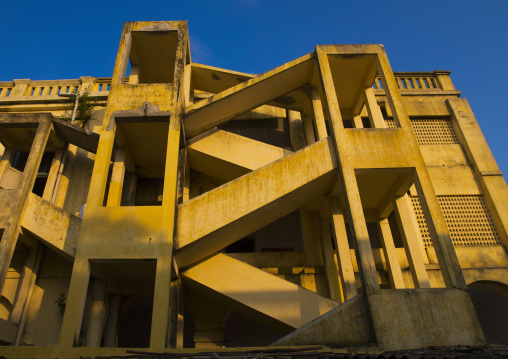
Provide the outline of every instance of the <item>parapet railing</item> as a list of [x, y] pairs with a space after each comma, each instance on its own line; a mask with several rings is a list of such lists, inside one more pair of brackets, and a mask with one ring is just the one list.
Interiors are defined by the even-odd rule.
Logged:
[[[450, 71], [435, 71], [431, 72], [394, 72], [395, 79], [399, 89], [405, 92], [404, 90], [426, 91], [431, 90], [429, 91], [441, 90], [448, 91], [455, 90], [450, 78]], [[382, 90], [383, 88], [380, 77], [378, 75], [373, 84], [373, 88], [377, 90]]]
[[97, 78], [85, 77], [87, 78], [64, 80], [38, 80], [32, 81], [28, 79], [0, 82], [0, 99], [5, 99], [11, 97], [26, 97], [35, 99], [44, 96], [57, 96], [63, 94], [70, 94], [76, 91], [83, 92], [81, 91], [91, 86], [90, 96], [108, 96], [111, 83], [111, 78]]
[[[60, 94], [69, 94], [76, 90], [85, 89], [91, 86], [90, 96], [108, 96], [111, 83], [111, 77], [94, 78], [92, 77], [82, 77], [81, 79], [61, 80], [42, 80], [32, 81], [28, 79], [0, 82], [0, 100], [11, 97], [30, 97], [35, 99], [44, 96], [57, 96]], [[394, 73], [397, 84], [399, 88], [402, 92], [421, 91], [453, 91], [455, 89], [449, 77], [450, 71], [434, 71], [432, 72], [398, 72]], [[380, 78], [376, 77], [372, 87], [377, 90], [383, 90]]]

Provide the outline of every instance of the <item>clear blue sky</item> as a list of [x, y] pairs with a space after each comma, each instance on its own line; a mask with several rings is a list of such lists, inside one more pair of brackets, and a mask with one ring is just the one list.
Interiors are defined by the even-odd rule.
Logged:
[[417, 71], [450, 70], [455, 86], [469, 102], [502, 171], [508, 176], [508, 155], [507, 151], [508, 111], [503, 111], [507, 103], [505, 92], [508, 85], [507, 59], [508, 55], [508, 1], [279, 1], [275, 0], [197, 1], [95, 1], [5, 1], [0, 8], [0, 81], [24, 78], [35, 80], [78, 78], [82, 76], [111, 76], [123, 25], [125, 21], [158, 20], [189, 20], [192, 61], [249, 73], [261, 73], [312, 51], [316, 44], [377, 43], [384, 44], [394, 71]]

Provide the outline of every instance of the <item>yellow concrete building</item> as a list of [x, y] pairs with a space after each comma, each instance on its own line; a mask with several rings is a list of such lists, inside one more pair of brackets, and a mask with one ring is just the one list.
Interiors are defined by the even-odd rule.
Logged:
[[[508, 188], [467, 102], [455, 88], [447, 71], [393, 73], [383, 45], [320, 45], [312, 52], [258, 76], [192, 63], [186, 21], [125, 23], [112, 78], [40, 81], [20, 80], [0, 82], [0, 210], [0, 329], [1, 355], [8, 357], [66, 358], [124, 355], [129, 347], [159, 352], [187, 348], [324, 345], [332, 348], [377, 351], [414, 348], [436, 345], [481, 345], [488, 341], [508, 341]], [[70, 123], [60, 118], [74, 107], [68, 96], [75, 90], [96, 100], [93, 116], [86, 124]], [[493, 312], [499, 322], [488, 319]]]

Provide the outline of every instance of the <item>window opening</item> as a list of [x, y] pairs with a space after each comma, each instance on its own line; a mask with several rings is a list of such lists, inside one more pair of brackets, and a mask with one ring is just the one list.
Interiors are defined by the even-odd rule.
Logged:
[[126, 68], [125, 76], [131, 73], [136, 72], [138, 76], [138, 81], [134, 82], [139, 84], [162, 83], [173, 83], [176, 56], [176, 52], [178, 40], [178, 31], [134, 31], [130, 32], [132, 40], [129, 52], [129, 58], [130, 70]]
[[344, 128], [353, 128], [353, 121], [350, 119], [345, 119], [344, 118], [343, 123]]
[[361, 118], [362, 122], [364, 128], [371, 128], [371, 125], [369, 117], [363, 117]]

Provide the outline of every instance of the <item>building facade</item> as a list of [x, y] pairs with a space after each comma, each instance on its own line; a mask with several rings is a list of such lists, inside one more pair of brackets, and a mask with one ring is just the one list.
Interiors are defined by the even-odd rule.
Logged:
[[[154, 351], [187, 348], [324, 345], [335, 348], [375, 351], [416, 348], [434, 345], [481, 345], [488, 341], [506, 341], [508, 286], [508, 188], [466, 100], [455, 89], [447, 71], [393, 73], [383, 45], [320, 45], [312, 52], [259, 76], [192, 63], [186, 21], [125, 23], [112, 78], [84, 77], [74, 80], [0, 82], [0, 141], [3, 146], [0, 168], [0, 339], [5, 357], [67, 357], [124, 355], [128, 347]], [[92, 118], [85, 123], [63, 121], [75, 105], [68, 100], [73, 90], [96, 100]]]

